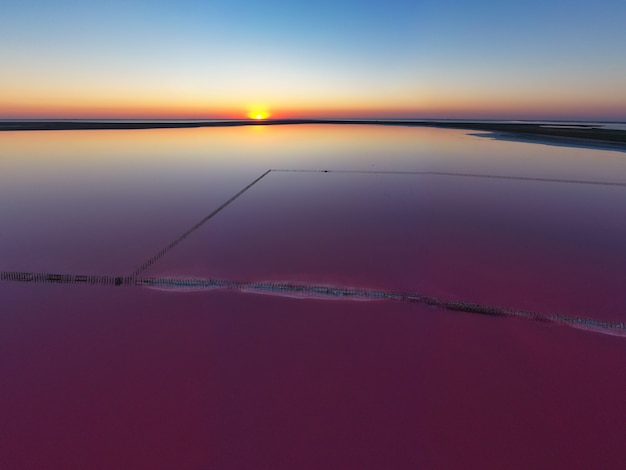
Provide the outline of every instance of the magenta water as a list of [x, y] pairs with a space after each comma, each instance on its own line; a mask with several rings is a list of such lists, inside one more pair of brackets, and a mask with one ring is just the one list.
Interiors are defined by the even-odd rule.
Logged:
[[[626, 321], [624, 204], [626, 176], [623, 152], [496, 140], [459, 131], [416, 128], [289, 126], [264, 128], [2, 133], [0, 169], [0, 371], [1, 375], [0, 463], [7, 468], [141, 467], [154, 468], [281, 468], [618, 467], [624, 458], [623, 433], [626, 345], [617, 325]], [[538, 315], [534, 318], [480, 312], [489, 306]], [[290, 172], [269, 170], [328, 170], [324, 172]]]

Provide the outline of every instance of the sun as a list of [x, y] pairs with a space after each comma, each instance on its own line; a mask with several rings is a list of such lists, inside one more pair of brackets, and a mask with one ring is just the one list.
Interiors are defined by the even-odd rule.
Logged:
[[251, 119], [258, 120], [264, 120], [269, 118], [270, 117], [270, 113], [265, 110], [255, 109], [253, 110], [252, 110], [248, 113], [248, 117]]

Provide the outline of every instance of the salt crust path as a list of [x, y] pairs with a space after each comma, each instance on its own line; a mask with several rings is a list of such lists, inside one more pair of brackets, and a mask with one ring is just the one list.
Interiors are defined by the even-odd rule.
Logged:
[[5, 271], [0, 273], [0, 281], [8, 281], [28, 283], [40, 283], [74, 285], [95, 285], [121, 287], [145, 287], [176, 292], [210, 291], [218, 289], [225, 289], [239, 292], [283, 296], [306, 299], [346, 300], [361, 301], [392, 301], [424, 304], [444, 310], [514, 319], [514, 318], [565, 325], [580, 329], [616, 336], [626, 337], [626, 323], [613, 322], [554, 313], [540, 313], [461, 301], [446, 300], [414, 292], [404, 292], [336, 286], [267, 281], [263, 282], [255, 282], [202, 278], [165, 277], [137, 278], [133, 277], [40, 273], [14, 272]]

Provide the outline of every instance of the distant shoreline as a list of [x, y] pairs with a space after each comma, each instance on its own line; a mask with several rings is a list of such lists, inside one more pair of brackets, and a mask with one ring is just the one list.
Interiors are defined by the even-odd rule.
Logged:
[[6, 121], [0, 122], [0, 131], [37, 131], [60, 130], [126, 130], [180, 128], [255, 126], [310, 124], [359, 125], [414, 126], [471, 130], [529, 135], [538, 137], [580, 139], [626, 145], [626, 130], [608, 129], [590, 125], [573, 123], [561, 126], [549, 124], [503, 123], [494, 123], [463, 121], [386, 120], [353, 120], [331, 119], [268, 119], [266, 120], [199, 121], [119, 121], [91, 121], [87, 120], [65, 121], [42, 120], [32, 121]]

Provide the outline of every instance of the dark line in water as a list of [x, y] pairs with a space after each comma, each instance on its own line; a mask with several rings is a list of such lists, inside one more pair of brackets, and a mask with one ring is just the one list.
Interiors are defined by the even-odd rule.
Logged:
[[371, 289], [349, 288], [337, 286], [315, 285], [281, 282], [256, 282], [203, 278], [141, 278], [117, 276], [37, 273], [2, 271], [0, 275], [0, 281], [11, 281], [15, 282], [113, 286], [124, 287], [149, 287], [176, 291], [195, 290], [227, 289], [241, 292], [321, 298], [364, 300], [381, 300], [423, 304], [452, 311], [506, 318], [515, 318], [543, 322], [563, 324], [587, 330], [622, 335], [626, 335], [626, 323], [609, 321], [552, 313], [540, 313], [477, 303], [441, 299], [415, 292], [403, 292]]
[[140, 274], [166, 254], [169, 251], [186, 238], [192, 233], [238, 198], [273, 170], [270, 169], [258, 177], [253, 181], [208, 215], [201, 220], [188, 230], [181, 235], [176, 239], [158, 252], [151, 258], [140, 266], [133, 272], [132, 276], [136, 276]]
[[558, 178], [549, 178], [518, 176], [504, 175], [496, 175], [465, 173], [422, 171], [403, 171], [369, 170], [324, 170], [302, 169], [272, 169], [273, 172], [296, 173], [328, 173], [351, 174], [411, 175], [434, 176], [441, 176], [494, 179], [543, 182], [560, 183], [611, 186], [626, 187], [626, 182], [607, 182], [588, 180], [562, 179]]
[[13, 271], [2, 271], [0, 274], [0, 281], [8, 281], [32, 283], [43, 283], [85, 285], [113, 286], [130, 285], [132, 282], [130, 278], [126, 278], [119, 276], [97, 275], [64, 274], [52, 273], [15, 272]]

